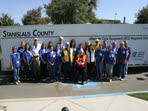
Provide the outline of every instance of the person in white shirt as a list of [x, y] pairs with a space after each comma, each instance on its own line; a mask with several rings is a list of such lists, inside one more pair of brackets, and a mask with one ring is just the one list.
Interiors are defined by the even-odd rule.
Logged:
[[95, 78], [96, 74], [95, 76], [95, 49], [92, 44], [90, 44], [88, 50], [86, 50], [86, 54], [88, 58], [88, 62], [87, 67], [88, 78]]
[[33, 56], [33, 60], [34, 74], [36, 79], [38, 80], [40, 75], [40, 62], [39, 55], [39, 51], [41, 48], [41, 44], [38, 43], [38, 38], [34, 38], [34, 42], [32, 46]]

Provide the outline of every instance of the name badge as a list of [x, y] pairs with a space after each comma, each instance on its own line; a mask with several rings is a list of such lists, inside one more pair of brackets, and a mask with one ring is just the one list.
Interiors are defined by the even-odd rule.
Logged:
[[19, 64], [19, 61], [17, 61], [17, 64]]
[[55, 58], [55, 55], [53, 55], [53, 58]]
[[67, 52], [65, 52], [65, 55], [67, 55]]
[[101, 56], [102, 56], [102, 53], [98, 54]]
[[125, 54], [125, 51], [122, 52]]
[[114, 55], [111, 56], [114, 57]]
[[63, 46], [63, 50], [65, 47], [66, 46]]

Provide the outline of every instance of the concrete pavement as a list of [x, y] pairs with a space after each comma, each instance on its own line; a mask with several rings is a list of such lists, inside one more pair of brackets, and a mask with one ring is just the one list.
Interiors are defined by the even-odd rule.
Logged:
[[95, 98], [88, 98], [74, 99], [70, 97], [60, 97], [42, 98], [38, 98], [20, 99], [8, 99], [0, 100], [0, 106], [1, 104], [0, 111], [61, 111], [61, 109], [65, 106], [69, 107], [69, 111], [147, 111], [148, 109], [148, 101], [143, 100], [132, 97], [125, 95], [120, 95], [118, 96], [99, 97]]

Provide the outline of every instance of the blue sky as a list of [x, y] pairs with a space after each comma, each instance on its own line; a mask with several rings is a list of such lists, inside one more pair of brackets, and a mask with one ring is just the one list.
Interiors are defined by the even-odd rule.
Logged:
[[[139, 11], [137, 10], [141, 9], [147, 5], [148, 5], [148, 0], [100, 0], [100, 2], [98, 2], [98, 6], [96, 11], [95, 9], [96, 17], [97, 17], [101, 19], [112, 19], [114, 20], [115, 18], [123, 21], [123, 17], [126, 17], [126, 22], [131, 23], [133, 23], [135, 20], [135, 14]], [[1, 4], [0, 9], [0, 14], [3, 13], [7, 13], [17, 22], [21, 24], [22, 24], [21, 20], [24, 14], [26, 14], [27, 10], [31, 10], [33, 8], [37, 8], [39, 6], [43, 6], [43, 4], [46, 4], [50, 2], [52, 0], [0, 0]], [[47, 16], [45, 14], [45, 10], [43, 10], [43, 16]], [[117, 13], [116, 17], [115, 17], [115, 13]]]

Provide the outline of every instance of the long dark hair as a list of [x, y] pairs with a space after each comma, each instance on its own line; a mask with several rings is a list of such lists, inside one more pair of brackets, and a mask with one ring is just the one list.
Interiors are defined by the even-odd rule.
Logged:
[[42, 50], [43, 48], [44, 43], [45, 45], [45, 49], [47, 49], [45, 42], [43, 42], [41, 48]]
[[53, 44], [52, 41], [49, 41], [48, 46], [49, 49], [51, 45], [50, 44], [51, 42], [53, 46]]
[[90, 53], [90, 47], [92, 46], [93, 47], [92, 50], [94, 51], [95, 50], [93, 44], [90, 44], [88, 50]]
[[27, 49], [27, 45], [29, 45], [29, 49], [28, 49], [30, 52], [31, 48], [31, 47], [29, 43], [26, 43], [25, 46], [25, 52]]
[[76, 42], [73, 38], [70, 42], [70, 47], [72, 47], [72, 42], [74, 42], [74, 48], [76, 48]]

